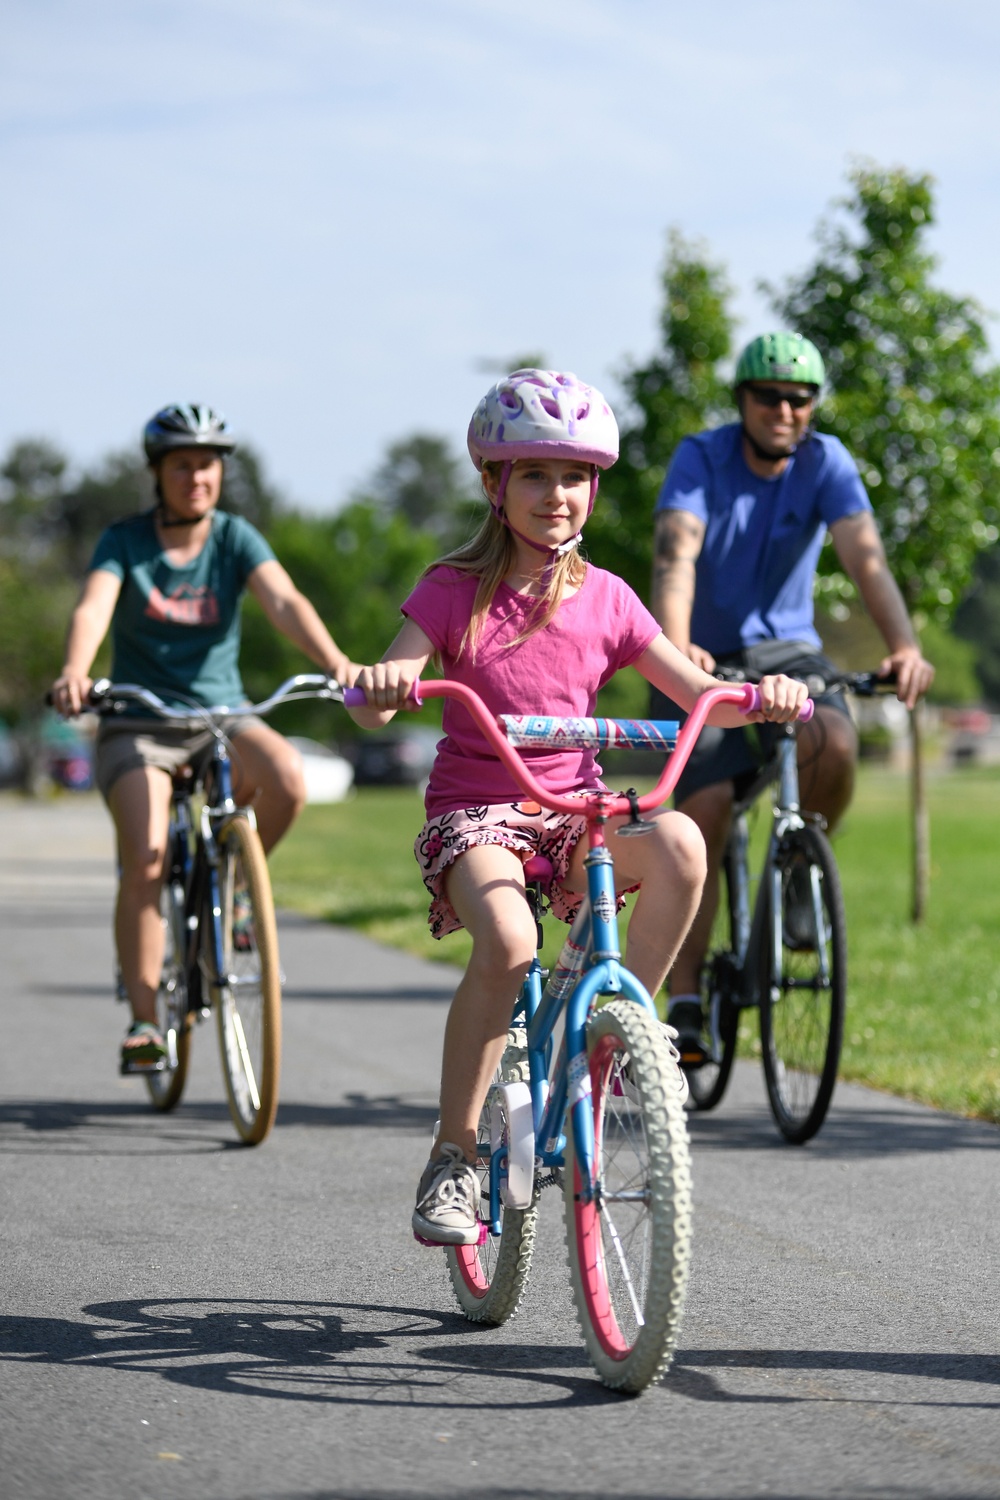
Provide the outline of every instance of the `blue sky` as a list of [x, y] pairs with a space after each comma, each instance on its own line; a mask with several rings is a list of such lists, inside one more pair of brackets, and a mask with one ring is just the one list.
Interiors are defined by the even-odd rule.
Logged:
[[465, 0], [4, 0], [0, 71], [0, 188], [7, 228], [0, 254], [5, 392], [0, 415], [0, 449], [20, 435], [50, 435], [81, 464], [134, 442], [148, 413], [173, 398], [211, 401], [261, 450], [271, 476], [301, 505], [334, 508], [375, 467], [388, 441], [416, 430], [441, 432], [461, 445], [470, 412], [490, 379], [481, 364], [536, 349], [616, 396], [616, 371], [655, 347], [658, 279], [669, 225], [704, 239], [733, 281], [746, 338], [772, 321], [755, 282], [781, 279], [808, 263], [816, 220], [843, 187], [851, 155], [935, 174], [939, 223], [932, 236], [942, 284], [1000, 310], [1000, 110], [995, 75], [1000, 46], [1000, 8], [967, 0], [869, 0], [830, 7], [722, 0], [705, 7], [660, 0], [551, 0], [535, 7]]

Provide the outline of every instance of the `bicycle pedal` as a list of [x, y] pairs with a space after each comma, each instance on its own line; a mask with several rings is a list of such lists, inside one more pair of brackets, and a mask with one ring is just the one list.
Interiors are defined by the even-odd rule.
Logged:
[[120, 1064], [120, 1076], [145, 1075], [162, 1072], [170, 1070], [167, 1058], [163, 1058], [152, 1063], [130, 1062], [122, 1060]]

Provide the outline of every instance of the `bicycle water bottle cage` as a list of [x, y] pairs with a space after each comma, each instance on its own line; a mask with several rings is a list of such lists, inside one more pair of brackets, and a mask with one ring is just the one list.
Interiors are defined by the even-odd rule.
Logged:
[[638, 805], [638, 794], [635, 788], [628, 788], [623, 794], [628, 800], [631, 811], [630, 820], [618, 830], [620, 836], [641, 836], [653, 831], [655, 824], [641, 818]]

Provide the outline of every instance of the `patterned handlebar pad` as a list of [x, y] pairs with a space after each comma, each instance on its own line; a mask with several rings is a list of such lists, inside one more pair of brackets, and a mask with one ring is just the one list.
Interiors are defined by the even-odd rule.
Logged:
[[678, 721], [620, 720], [594, 718], [500, 715], [500, 722], [510, 744], [518, 748], [553, 749], [582, 749], [629, 748], [663, 752], [674, 749], [679, 727]]

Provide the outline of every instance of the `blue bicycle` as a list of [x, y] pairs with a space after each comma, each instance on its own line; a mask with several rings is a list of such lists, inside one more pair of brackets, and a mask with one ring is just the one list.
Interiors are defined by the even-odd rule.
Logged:
[[[684, 1102], [670, 1040], [646, 989], [620, 962], [613, 860], [604, 835], [608, 817], [629, 816], [620, 833], [642, 835], [652, 827], [641, 816], [668, 798], [709, 711], [718, 703], [736, 703], [749, 710], [758, 702], [753, 687], [719, 687], [701, 697], [679, 737], [677, 724], [596, 719], [494, 718], [474, 692], [455, 682], [419, 683], [419, 697], [450, 696], [461, 700], [526, 795], [554, 810], [587, 817], [587, 892], [554, 969], [547, 973], [536, 955], [517, 999], [504, 1055], [480, 1122], [477, 1149], [482, 1221], [479, 1245], [445, 1249], [454, 1292], [466, 1317], [479, 1324], [500, 1325], [516, 1311], [529, 1273], [541, 1190], [550, 1185], [562, 1186], [573, 1294], [588, 1354], [601, 1380], [610, 1388], [636, 1392], [663, 1378], [677, 1341], [691, 1254], [691, 1172]], [[516, 748], [640, 746], [661, 752], [676, 745], [653, 792], [642, 797], [599, 792], [572, 798], [553, 796], [536, 782]], [[552, 868], [537, 856], [525, 863], [528, 896], [538, 917]], [[364, 701], [348, 690], [347, 703]]]

